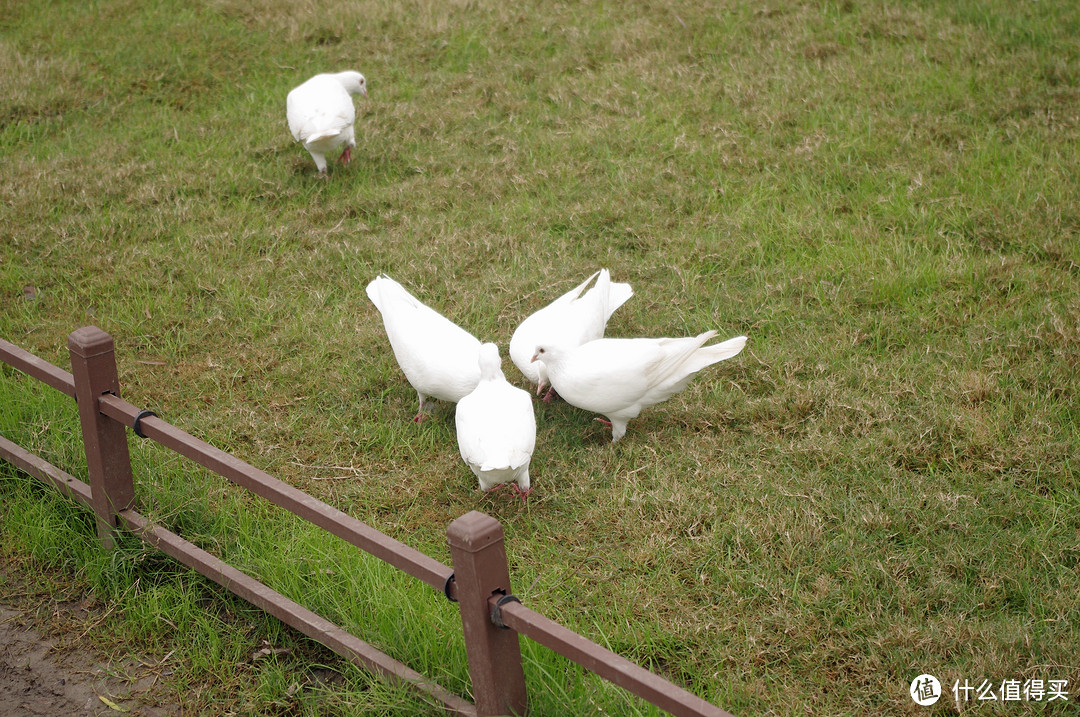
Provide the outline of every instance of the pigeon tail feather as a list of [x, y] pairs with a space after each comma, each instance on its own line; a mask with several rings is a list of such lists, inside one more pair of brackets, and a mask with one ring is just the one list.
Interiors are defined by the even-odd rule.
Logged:
[[312, 143], [340, 135], [341, 131], [340, 129], [333, 128], [327, 129], [316, 132], [308, 136], [305, 140], [306, 143]]
[[591, 275], [583, 282], [569, 291], [565, 293], [553, 302], [553, 304], [562, 304], [569, 303], [579, 298], [584, 292], [586, 288], [603, 270], [599, 270]]
[[[734, 357], [742, 351], [747, 340], [747, 336], [739, 336], [711, 346], [703, 346], [696, 351], [685, 364], [690, 373], [695, 373], [712, 364]], [[711, 333], [715, 335], [715, 330]]]
[[609, 291], [605, 314], [605, 323], [610, 319], [611, 315], [629, 299], [633, 296], [633, 291], [631, 285], [627, 283], [611, 283]]

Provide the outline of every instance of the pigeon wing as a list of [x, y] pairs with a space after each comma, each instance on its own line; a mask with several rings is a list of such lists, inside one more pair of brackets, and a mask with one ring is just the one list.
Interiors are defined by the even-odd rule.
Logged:
[[455, 419], [460, 453], [465, 462], [484, 471], [513, 469], [528, 463], [535, 447], [536, 423], [531, 399], [528, 393], [503, 381], [482, 385], [459, 402]]
[[339, 82], [326, 75], [317, 75], [289, 92], [287, 99], [287, 118], [290, 130], [294, 139], [308, 143], [315, 142], [337, 136], [355, 123], [355, 109], [350, 95]]

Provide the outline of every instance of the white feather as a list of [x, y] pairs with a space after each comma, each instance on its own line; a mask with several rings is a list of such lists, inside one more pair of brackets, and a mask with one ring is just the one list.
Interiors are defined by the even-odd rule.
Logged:
[[386, 333], [399, 366], [418, 395], [419, 409], [415, 420], [422, 420], [426, 401], [429, 397], [451, 402], [458, 402], [475, 388], [480, 378], [478, 359], [480, 343], [474, 336], [418, 300], [397, 282], [385, 275], [380, 275], [370, 282], [366, 289], [368, 297], [381, 313]]
[[617, 441], [624, 435], [628, 421], [638, 416], [643, 409], [661, 402], [682, 391], [697, 372], [712, 364], [735, 356], [743, 349], [747, 337], [741, 336], [710, 346], [703, 346], [717, 331], [708, 331], [695, 337], [679, 338], [663, 338], [599, 339], [577, 347], [568, 348], [557, 345], [537, 347], [534, 360], [543, 362], [551, 384], [563, 399], [572, 405], [607, 416], [612, 425], [612, 442]]
[[[547, 381], [543, 373], [543, 364], [530, 362], [537, 346], [550, 344], [572, 348], [602, 337], [608, 320], [614, 311], [633, 295], [631, 285], [624, 283], [611, 283], [608, 269], [601, 269], [577, 286], [525, 319], [516, 329], [509, 344], [509, 354], [514, 364], [532, 384], [542, 387]], [[585, 290], [595, 277], [596, 283], [591, 289]]]
[[296, 141], [302, 142], [313, 158], [320, 173], [325, 172], [327, 168], [326, 155], [344, 146], [346, 162], [348, 150], [356, 145], [354, 130], [355, 112], [352, 96], [358, 94], [367, 97], [366, 80], [362, 74], [352, 71], [318, 74], [291, 90], [286, 99], [287, 120], [291, 134]]
[[528, 393], [508, 383], [502, 372], [498, 349], [494, 344], [486, 343], [481, 346], [478, 360], [481, 377], [474, 390], [457, 403], [455, 421], [460, 455], [479, 480], [481, 489], [487, 491], [502, 483], [515, 483], [520, 494], [527, 494], [530, 489], [529, 467], [536, 440], [536, 425], [531, 398]]

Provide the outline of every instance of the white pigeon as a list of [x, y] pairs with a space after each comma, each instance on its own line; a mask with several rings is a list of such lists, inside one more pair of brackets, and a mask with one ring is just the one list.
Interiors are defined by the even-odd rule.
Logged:
[[295, 140], [301, 142], [313, 158], [320, 173], [327, 173], [326, 156], [344, 145], [341, 159], [344, 164], [351, 160], [351, 148], [356, 146], [354, 130], [355, 112], [352, 95], [367, 96], [366, 78], [360, 73], [353, 71], [318, 74], [291, 90], [287, 96], [287, 120], [290, 131]]
[[718, 332], [711, 330], [694, 337], [678, 338], [634, 338], [628, 339], [602, 338], [572, 349], [556, 345], [538, 345], [531, 360], [543, 362], [552, 386], [564, 400], [574, 406], [607, 416], [612, 428], [612, 442], [618, 441], [625, 433], [628, 421], [638, 416], [641, 410], [661, 402], [684, 389], [696, 373], [709, 365], [735, 356], [743, 349], [747, 337], [739, 336], [711, 346], [703, 345]]
[[[628, 283], [611, 283], [608, 269], [601, 269], [579, 285], [528, 317], [517, 327], [509, 343], [509, 354], [513, 362], [527, 379], [536, 386], [538, 395], [547, 382], [543, 362], [531, 362], [537, 345], [556, 345], [566, 348], [573, 348], [602, 337], [611, 314], [634, 294]], [[586, 292], [585, 288], [596, 278], [596, 284]], [[550, 400], [550, 390], [544, 400]]]
[[497, 345], [485, 342], [480, 348], [478, 363], [481, 377], [475, 389], [457, 403], [455, 420], [458, 444], [461, 457], [477, 477], [482, 490], [488, 491], [509, 482], [523, 499], [531, 492], [529, 467], [536, 440], [536, 424], [531, 397], [527, 392], [508, 383], [501, 369], [501, 361]]
[[418, 395], [419, 409], [414, 421], [423, 421], [425, 408], [429, 397], [451, 402], [457, 402], [474, 390], [480, 379], [478, 360], [480, 344], [478, 339], [417, 299], [397, 282], [385, 275], [379, 275], [366, 286], [367, 295], [381, 313], [386, 333], [399, 366]]

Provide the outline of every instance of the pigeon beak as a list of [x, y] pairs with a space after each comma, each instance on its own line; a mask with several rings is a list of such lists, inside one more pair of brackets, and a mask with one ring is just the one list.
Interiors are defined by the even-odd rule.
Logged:
[[539, 353], [534, 353], [530, 360], [530, 363], [535, 362], [537, 361], [539, 357]]
[[538, 382], [536, 390], [536, 395], [539, 396], [545, 387], [546, 386], [545, 382], [542, 380]]

